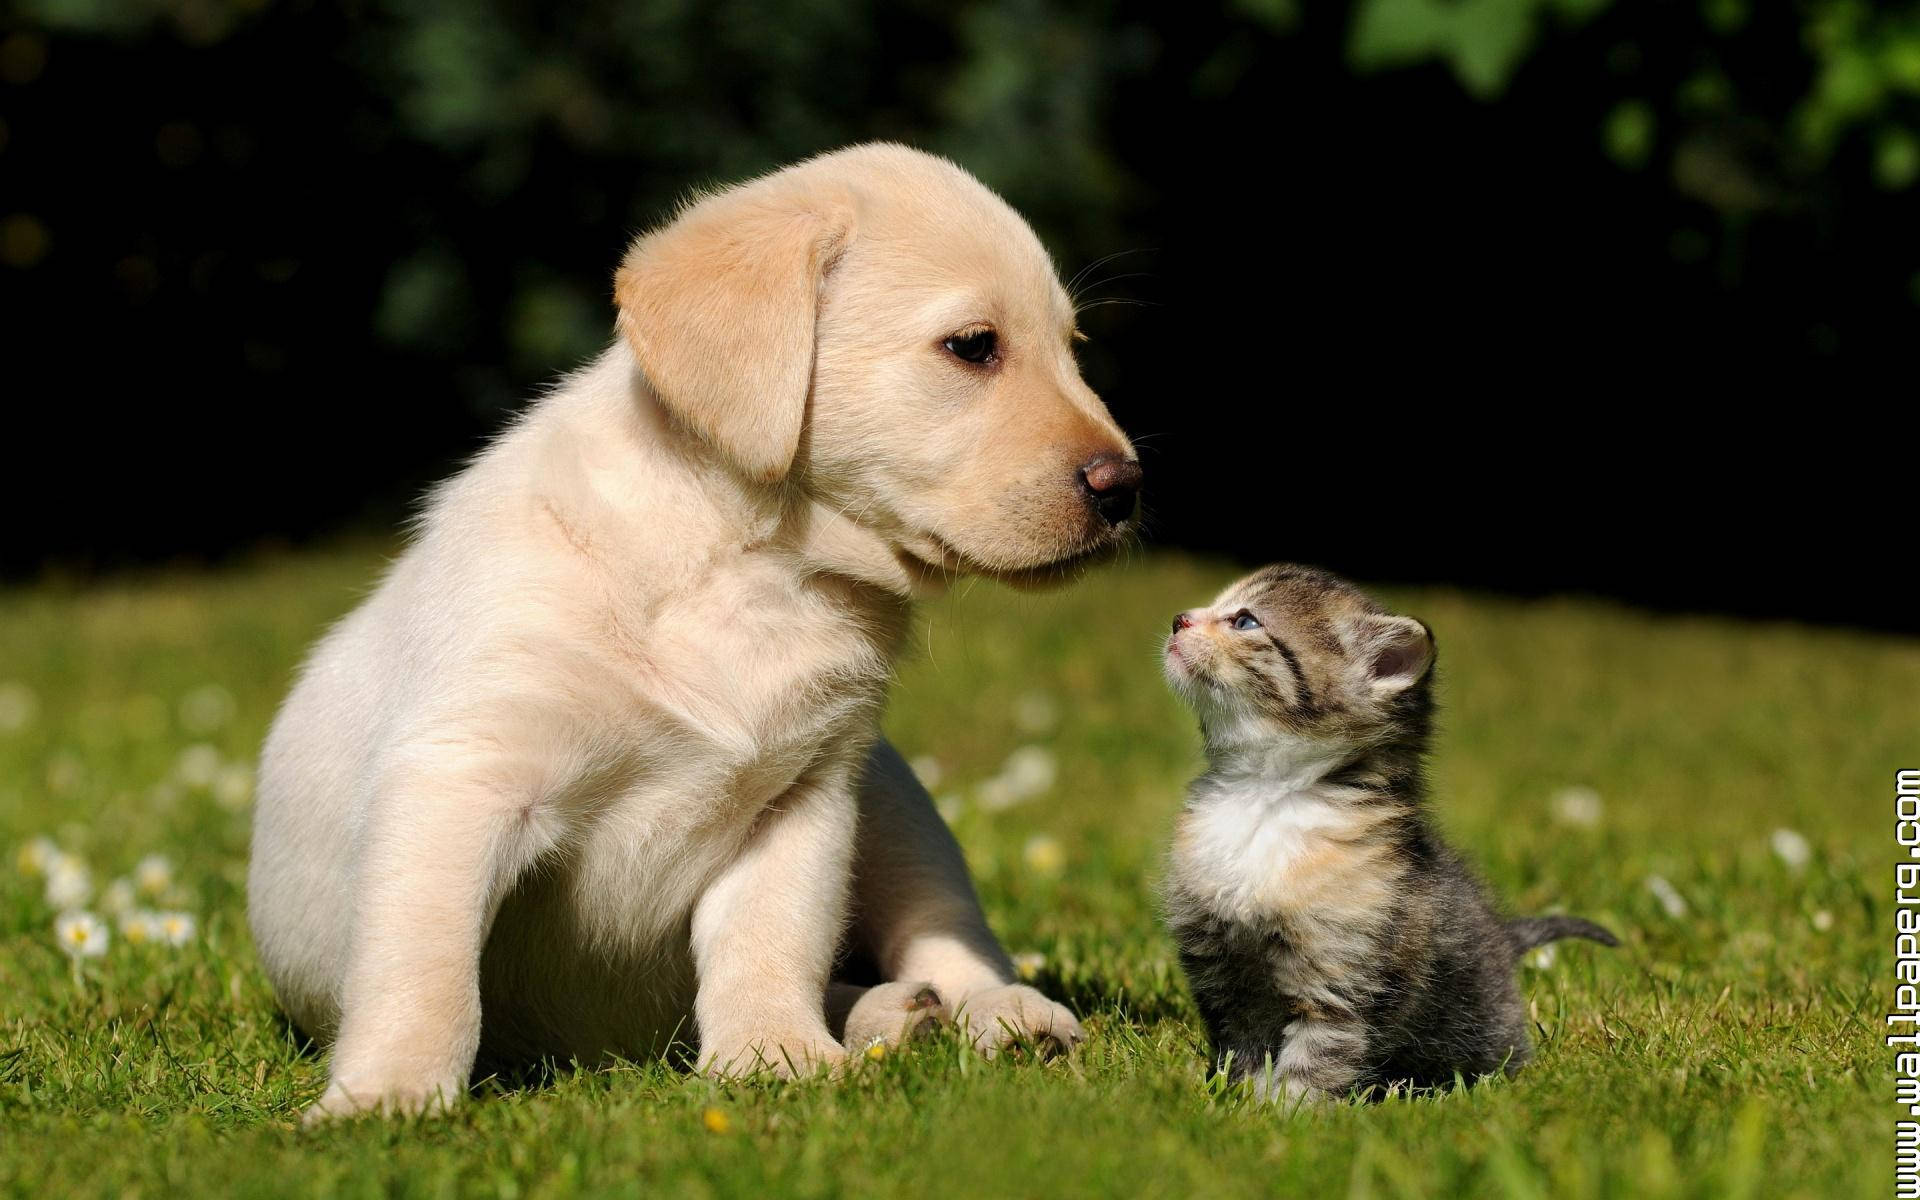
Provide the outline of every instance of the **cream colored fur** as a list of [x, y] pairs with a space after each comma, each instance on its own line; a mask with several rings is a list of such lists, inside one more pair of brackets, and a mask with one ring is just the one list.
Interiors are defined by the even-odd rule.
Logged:
[[[986, 925], [955, 843], [876, 724], [912, 602], [964, 571], [1029, 582], [1105, 549], [1121, 534], [1090, 510], [1077, 469], [1096, 455], [1133, 453], [1071, 359], [1072, 309], [1042, 248], [1016, 213], [952, 164], [898, 146], [844, 150], [702, 199], [635, 245], [616, 279], [620, 339], [528, 412], [430, 501], [413, 542], [373, 595], [321, 641], [276, 720], [262, 755], [249, 913], [262, 962], [292, 1020], [333, 1046], [329, 1087], [311, 1116], [431, 1108], [462, 1096], [476, 1055], [635, 1056], [693, 1037], [709, 1071], [804, 1070], [843, 1059], [835, 1027], [863, 1040], [899, 1038], [928, 1011], [927, 987], [989, 1053], [1012, 1036], [1080, 1037], [1071, 1013], [1019, 983]], [[851, 942], [894, 986], [826, 996], [835, 953]], [[984, 369], [948, 354], [944, 339], [982, 322], [999, 332], [1001, 360]]]

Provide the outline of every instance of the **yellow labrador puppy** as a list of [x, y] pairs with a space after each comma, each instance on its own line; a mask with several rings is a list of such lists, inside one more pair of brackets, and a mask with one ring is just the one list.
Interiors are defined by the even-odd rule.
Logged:
[[[309, 1116], [432, 1108], [462, 1095], [477, 1055], [594, 1059], [655, 1053], [675, 1035], [696, 1037], [702, 1066], [716, 1072], [818, 1068], [873, 1038], [893, 1039], [933, 1006], [952, 1013], [984, 1051], [1017, 1036], [1079, 1040], [1071, 1013], [1020, 983], [986, 925], [955, 843], [876, 725], [913, 600], [965, 572], [1039, 583], [1113, 546], [1132, 524], [1140, 475], [1130, 444], [1076, 372], [1073, 309], [1035, 235], [1004, 202], [951, 163], [896, 145], [867, 145], [830, 154], [703, 198], [634, 244], [616, 278], [619, 339], [545, 398], [432, 498], [413, 542], [374, 594], [321, 641], [276, 720], [263, 752], [249, 889], [251, 923], [263, 965], [294, 1022], [333, 1045], [329, 1087]], [[865, 992], [828, 985], [839, 952], [858, 951], [889, 982]]]

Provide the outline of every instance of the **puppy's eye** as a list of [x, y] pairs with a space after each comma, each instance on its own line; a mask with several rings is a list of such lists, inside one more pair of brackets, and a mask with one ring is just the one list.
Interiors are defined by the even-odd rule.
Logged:
[[1250, 630], [1260, 628], [1261, 624], [1255, 616], [1248, 610], [1242, 609], [1232, 618], [1231, 627], [1237, 630]]
[[997, 356], [997, 333], [989, 328], [973, 328], [951, 336], [944, 343], [945, 348], [957, 358], [968, 363], [983, 365], [993, 362]]

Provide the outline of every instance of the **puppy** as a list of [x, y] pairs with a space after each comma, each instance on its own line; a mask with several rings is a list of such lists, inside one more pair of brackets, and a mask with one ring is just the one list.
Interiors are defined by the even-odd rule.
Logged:
[[[876, 725], [912, 603], [964, 572], [1040, 584], [1112, 548], [1132, 527], [1141, 475], [1130, 444], [1075, 369], [1073, 308], [1032, 230], [997, 197], [951, 163], [896, 145], [867, 145], [829, 154], [700, 199], [633, 245], [615, 279], [618, 338], [431, 496], [412, 543], [373, 595], [320, 642], [277, 718], [263, 750], [249, 886], [250, 920], [262, 962], [289, 1016], [333, 1048], [329, 1086], [309, 1117], [433, 1108], [462, 1096], [478, 1053], [492, 1060], [649, 1056], [690, 1033], [709, 1072], [802, 1071], [841, 1061], [846, 1043], [895, 1038], [932, 1009], [950, 1010], [987, 1053], [1014, 1037], [1078, 1040], [1073, 1015], [1015, 978], [985, 922], [954, 841]], [[859, 953], [886, 983], [865, 993], [828, 985], [840, 954]]]

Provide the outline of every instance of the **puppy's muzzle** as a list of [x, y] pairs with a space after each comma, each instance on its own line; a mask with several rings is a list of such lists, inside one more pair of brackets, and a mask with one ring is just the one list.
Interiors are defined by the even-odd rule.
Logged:
[[1136, 515], [1143, 476], [1142, 469], [1137, 461], [1111, 454], [1100, 454], [1084, 464], [1079, 471], [1081, 489], [1091, 506], [1109, 526], [1116, 526]]

